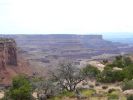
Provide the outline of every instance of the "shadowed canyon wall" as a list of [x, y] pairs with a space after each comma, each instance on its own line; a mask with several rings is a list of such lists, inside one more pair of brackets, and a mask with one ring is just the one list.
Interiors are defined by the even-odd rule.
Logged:
[[5, 66], [10, 65], [17, 66], [17, 55], [16, 42], [12, 39], [0, 39], [0, 69], [5, 69]]
[[0, 38], [0, 84], [10, 84], [13, 77], [19, 74], [25, 74], [30, 75], [32, 74], [31, 70], [29, 66], [30, 66], [27, 60], [23, 59], [23, 57], [17, 53], [17, 46], [15, 40], [10, 38]]

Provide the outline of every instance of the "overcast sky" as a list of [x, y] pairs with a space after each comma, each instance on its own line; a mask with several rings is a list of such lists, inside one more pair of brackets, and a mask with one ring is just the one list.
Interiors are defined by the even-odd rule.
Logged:
[[[129, 35], [133, 35], [133, 23], [133, 0], [0, 0], [0, 33], [7, 34], [38, 34], [55, 34], [59, 33], [72, 34], [82, 34], [95, 33], [93, 34], [103, 33], [108, 34], [105, 32], [131, 32], [127, 34]], [[110, 33], [113, 34], [115, 33]]]

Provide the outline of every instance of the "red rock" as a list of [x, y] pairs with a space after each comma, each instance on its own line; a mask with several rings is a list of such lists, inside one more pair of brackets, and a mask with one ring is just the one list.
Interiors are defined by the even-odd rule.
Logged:
[[13, 77], [19, 74], [23, 74], [32, 75], [32, 71], [28, 62], [29, 61], [24, 60], [22, 56], [17, 53], [17, 48], [15, 40], [11, 39], [1, 38], [0, 41], [0, 84], [11, 84], [11, 81]]

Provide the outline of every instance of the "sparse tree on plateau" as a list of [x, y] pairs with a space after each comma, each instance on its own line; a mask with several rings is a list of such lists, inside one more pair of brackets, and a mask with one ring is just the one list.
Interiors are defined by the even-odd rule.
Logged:
[[54, 79], [58, 82], [59, 85], [60, 83], [61, 88], [66, 90], [69, 91], [74, 91], [76, 88], [77, 84], [84, 80], [84, 78], [82, 76], [80, 69], [79, 69], [72, 63], [67, 62], [69, 63], [65, 63], [59, 64], [59, 65], [56, 71], [55, 72], [54, 71], [52, 75]]

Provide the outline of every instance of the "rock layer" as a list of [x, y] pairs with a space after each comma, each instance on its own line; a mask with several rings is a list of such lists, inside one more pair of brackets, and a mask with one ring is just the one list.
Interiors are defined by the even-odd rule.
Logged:
[[17, 65], [17, 55], [16, 42], [12, 39], [5, 39], [1, 38], [0, 41], [0, 68], [5, 68], [5, 66], [10, 65], [18, 66]]
[[9, 84], [11, 83], [11, 79], [16, 75], [21, 73], [22, 74], [31, 74], [31, 68], [30, 70], [29, 65], [27, 61], [26, 61], [21, 57], [19, 56], [18, 58], [17, 47], [15, 40], [10, 38], [0, 38], [0, 84]]

